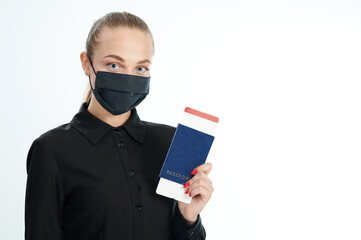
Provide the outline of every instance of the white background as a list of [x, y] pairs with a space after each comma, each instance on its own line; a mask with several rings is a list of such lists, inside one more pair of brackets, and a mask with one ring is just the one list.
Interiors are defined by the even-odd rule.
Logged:
[[26, 156], [33, 140], [46, 131], [69, 121], [79, 109], [88, 79], [84, 74], [80, 62], [80, 54], [85, 48], [85, 40], [93, 22], [110, 11], [128, 11], [144, 19], [152, 31], [155, 43], [155, 53], [151, 75], [150, 95], [137, 108], [141, 119], [176, 126], [185, 107], [189, 106], [220, 118], [215, 140], [207, 160], [213, 164], [213, 169], [209, 176], [215, 189], [211, 199], [200, 214], [209, 240], [228, 239], [264, 240], [269, 239], [361, 239], [361, 81], [361, 2], [345, 0], [335, 1], [304, 0], [300, 1], [154, 1], [31, 1], [1, 0], [0, 5], [0, 135], [0, 239], [24, 239], [24, 206], [26, 179]]

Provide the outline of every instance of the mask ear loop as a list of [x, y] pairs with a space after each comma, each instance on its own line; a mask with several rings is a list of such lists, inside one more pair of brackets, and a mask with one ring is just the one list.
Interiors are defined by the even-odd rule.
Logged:
[[[96, 76], [96, 73], [93, 67], [90, 57], [88, 55], [88, 58], [89, 60], [94, 73], [95, 73]], [[92, 91], [94, 91], [94, 89], [92, 87], [90, 79], [90, 75], [88, 76], [89, 80], [89, 81]]]
[[[96, 73], [93, 67], [90, 57], [88, 55], [88, 58], [89, 60], [94, 73], [95, 73], [96, 76]], [[89, 80], [89, 83], [92, 90], [93, 93], [94, 91], [94, 89], [93, 89], [91, 84], [90, 75], [88, 76]], [[88, 105], [89, 105], [91, 98], [90, 96], [88, 103]]]

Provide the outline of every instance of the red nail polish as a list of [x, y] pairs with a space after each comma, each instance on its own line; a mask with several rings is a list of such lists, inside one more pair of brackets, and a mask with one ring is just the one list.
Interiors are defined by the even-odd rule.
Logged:
[[186, 195], [189, 191], [189, 187], [185, 192]]
[[189, 193], [190, 198], [191, 197], [191, 193]]
[[189, 186], [189, 182], [188, 182], [184, 184], [183, 188], [185, 188]]
[[197, 173], [197, 169], [195, 169], [189, 174], [192, 174], [193, 175]]

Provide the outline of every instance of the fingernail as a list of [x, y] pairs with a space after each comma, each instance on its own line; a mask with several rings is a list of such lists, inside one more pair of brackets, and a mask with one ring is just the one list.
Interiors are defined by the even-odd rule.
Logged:
[[197, 169], [195, 169], [189, 174], [192, 174], [193, 175], [197, 173]]
[[189, 196], [191, 196], [191, 193], [189, 193]]
[[189, 187], [185, 192], [186, 195], [189, 191]]
[[183, 188], [185, 188], [189, 186], [189, 182], [188, 182], [184, 184]]

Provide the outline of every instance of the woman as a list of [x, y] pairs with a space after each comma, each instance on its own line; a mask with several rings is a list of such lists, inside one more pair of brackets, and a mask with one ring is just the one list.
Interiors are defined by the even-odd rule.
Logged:
[[144, 100], [149, 91], [150, 67], [154, 51], [154, 45], [152, 35], [146, 23], [138, 17], [126, 12], [112, 12], [97, 20], [90, 30], [86, 44], [86, 52], [81, 53], [80, 58], [85, 75], [89, 77], [89, 90], [78, 112], [69, 123], [63, 124], [40, 135], [31, 145], [27, 159], [27, 183], [25, 203], [25, 239], [32, 240], [76, 240], [107, 239], [111, 240], [150, 239], [205, 239], [206, 233], [201, 221], [200, 213], [210, 198], [213, 191], [212, 183], [208, 176], [213, 166], [209, 163], [202, 164], [192, 171], [193, 177], [185, 185], [185, 194], [192, 196], [192, 202], [188, 204], [156, 194], [156, 189], [159, 179], [159, 174], [175, 131], [174, 127], [140, 120], [135, 107]]

